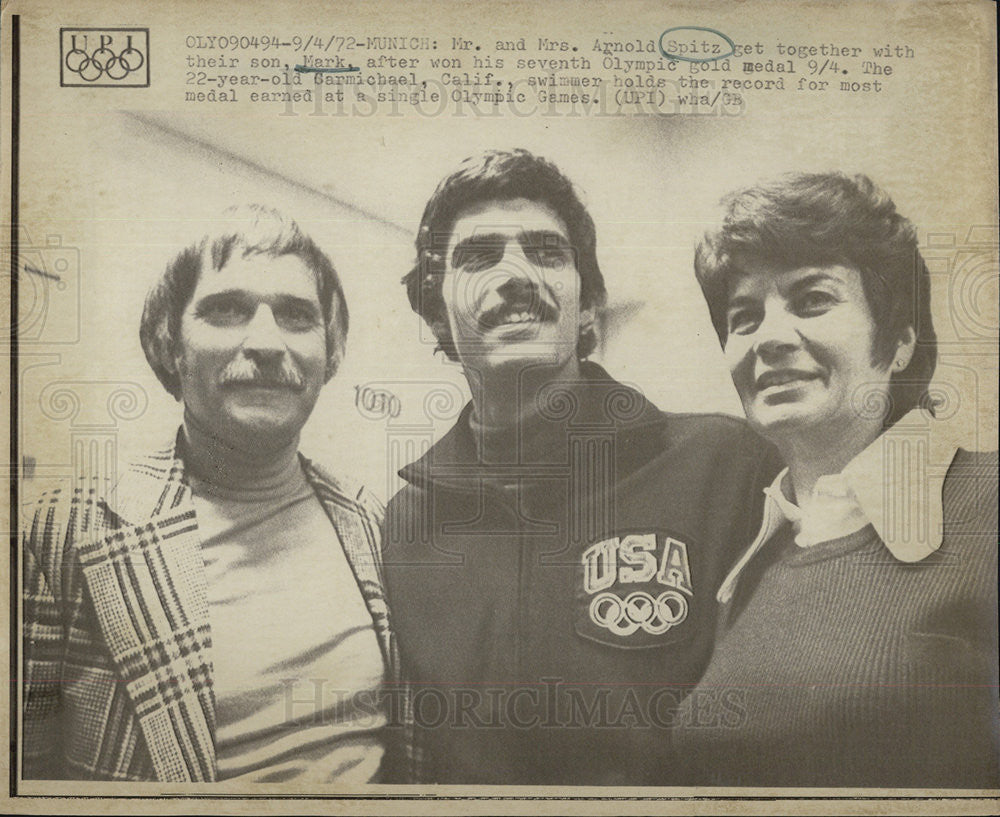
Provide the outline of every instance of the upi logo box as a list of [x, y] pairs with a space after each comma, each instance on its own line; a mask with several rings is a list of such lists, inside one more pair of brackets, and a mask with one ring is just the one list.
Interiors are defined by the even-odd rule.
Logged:
[[149, 28], [60, 28], [60, 83], [62, 87], [148, 87], [150, 78], [149, 69]]

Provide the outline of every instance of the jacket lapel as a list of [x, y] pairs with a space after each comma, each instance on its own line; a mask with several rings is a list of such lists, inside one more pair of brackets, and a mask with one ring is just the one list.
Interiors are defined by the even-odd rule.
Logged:
[[396, 678], [399, 670], [385, 595], [380, 546], [381, 507], [373, 513], [361, 503], [351, 498], [336, 479], [314, 463], [303, 458], [304, 472], [330, 520], [355, 577], [373, 622], [390, 678]]
[[212, 683], [211, 646], [206, 583], [191, 491], [183, 482], [183, 468], [172, 446], [132, 464], [122, 478], [107, 506], [113, 529], [106, 528], [79, 548], [82, 569], [102, 633], [114, 664], [135, 707], [136, 715], [145, 738], [158, 781], [213, 781], [216, 776], [214, 741], [215, 709]]

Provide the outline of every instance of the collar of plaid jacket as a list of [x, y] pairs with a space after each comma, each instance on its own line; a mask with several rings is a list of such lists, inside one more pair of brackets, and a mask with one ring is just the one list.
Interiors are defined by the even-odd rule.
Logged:
[[[171, 444], [131, 463], [107, 500], [107, 509], [118, 523], [80, 549], [81, 565], [105, 642], [133, 704], [149, 750], [157, 780], [203, 782], [216, 780], [214, 741], [215, 706], [212, 682], [211, 641], [207, 588], [193, 503], [175, 438]], [[379, 548], [380, 504], [355, 492], [346, 493], [342, 484], [303, 457], [304, 472], [327, 513], [357, 579], [372, 618], [391, 680], [399, 677], [384, 597]]]

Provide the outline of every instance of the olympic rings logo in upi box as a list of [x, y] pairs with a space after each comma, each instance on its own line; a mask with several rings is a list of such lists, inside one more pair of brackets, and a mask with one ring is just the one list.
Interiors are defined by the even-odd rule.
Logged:
[[64, 87], [148, 87], [150, 83], [149, 62], [149, 28], [60, 28], [60, 84]]

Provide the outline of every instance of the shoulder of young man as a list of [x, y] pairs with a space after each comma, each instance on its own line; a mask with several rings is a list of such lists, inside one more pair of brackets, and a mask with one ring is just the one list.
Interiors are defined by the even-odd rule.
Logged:
[[767, 481], [767, 485], [784, 465], [776, 449], [756, 433], [744, 419], [721, 413], [678, 413], [661, 411], [659, 422], [641, 428], [629, 429], [626, 433], [626, 442], [630, 445], [649, 448], [651, 454], [670, 455], [676, 467], [681, 467], [686, 460], [718, 462], [719, 467], [748, 469]]

